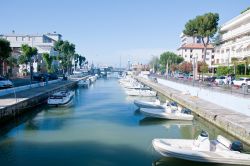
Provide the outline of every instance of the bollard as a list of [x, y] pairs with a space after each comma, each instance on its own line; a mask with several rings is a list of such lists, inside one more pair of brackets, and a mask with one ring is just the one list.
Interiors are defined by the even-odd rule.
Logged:
[[248, 89], [248, 85], [242, 85], [242, 90], [245, 96], [247, 93]]

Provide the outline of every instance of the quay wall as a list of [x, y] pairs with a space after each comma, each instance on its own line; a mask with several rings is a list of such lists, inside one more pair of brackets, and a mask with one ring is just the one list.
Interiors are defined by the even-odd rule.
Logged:
[[198, 87], [196, 87], [175, 82], [159, 78], [157, 78], [158, 82], [159, 83], [163, 85], [167, 86], [171, 88], [177, 89], [184, 92], [188, 91], [192, 96], [196, 96], [200, 98], [216, 104], [221, 106], [235, 111], [235, 112], [239, 112], [246, 115], [250, 116], [250, 99], [239, 96], [237, 96], [229, 94], [222, 93]]
[[[44, 89], [40, 92], [31, 94], [22, 100], [20, 100], [4, 107], [0, 108], [0, 122], [4, 122], [9, 120], [10, 119], [15, 117], [18, 116], [26, 111], [30, 110], [32, 108], [42, 104], [46, 102], [47, 98], [52, 94], [62, 89], [69, 88], [73, 88], [77, 85], [77, 81], [70, 81], [66, 83], [59, 83], [61, 82], [55, 83], [57, 85], [49, 88], [46, 88], [46, 86], [42, 87], [38, 87]], [[16, 100], [14, 97], [12, 100]]]
[[185, 94], [178, 90], [164, 85], [159, 84], [147, 79], [140, 77], [135, 77], [138, 81], [148, 86], [167, 97], [168, 98], [177, 102], [181, 105], [192, 110], [194, 113], [211, 123], [225, 131], [235, 137], [249, 145], [250, 145], [250, 117], [243, 114], [226, 108], [204, 100], [199, 98], [200, 97]]

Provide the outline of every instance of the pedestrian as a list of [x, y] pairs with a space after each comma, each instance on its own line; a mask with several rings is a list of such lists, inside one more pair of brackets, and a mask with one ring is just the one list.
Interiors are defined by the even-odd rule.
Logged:
[[228, 77], [228, 84], [232, 85], [231, 84], [231, 79], [232, 81], [231, 76], [230, 74]]

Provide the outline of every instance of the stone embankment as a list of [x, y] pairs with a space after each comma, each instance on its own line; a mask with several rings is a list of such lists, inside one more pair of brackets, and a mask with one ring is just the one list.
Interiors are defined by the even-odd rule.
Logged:
[[162, 94], [168, 98], [177, 102], [181, 105], [192, 110], [194, 113], [215, 125], [249, 145], [250, 145], [250, 117], [246, 115], [229, 109], [210, 102], [200, 98], [196, 96], [192, 96], [176, 89], [171, 88], [166, 86], [141, 77], [135, 77], [138, 81], [152, 88], [158, 92]]

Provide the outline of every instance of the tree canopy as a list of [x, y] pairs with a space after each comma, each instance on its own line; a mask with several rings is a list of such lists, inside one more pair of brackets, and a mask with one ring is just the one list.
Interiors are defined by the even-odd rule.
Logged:
[[27, 58], [29, 62], [31, 61], [31, 57], [32, 57], [38, 53], [38, 52], [37, 48], [33, 47], [31, 47], [28, 45], [27, 44], [23, 44], [21, 47], [22, 55], [23, 55]]
[[42, 56], [46, 64], [47, 71], [50, 73], [53, 72], [52, 69], [52, 67], [53, 57], [52, 57], [47, 53], [43, 53]]
[[185, 60], [180, 56], [179, 56], [172, 52], [165, 52], [161, 54], [160, 57], [160, 63], [162, 66], [166, 66], [168, 62], [169, 66], [171, 64], [179, 64]]
[[12, 50], [10, 46], [10, 42], [4, 39], [0, 39], [0, 60], [2, 61], [6, 61], [11, 55]]
[[215, 35], [218, 29], [218, 27], [219, 15], [216, 13], [206, 13], [206, 14], [198, 16], [196, 16], [196, 18], [190, 20], [185, 24], [185, 28], [183, 31], [184, 34], [188, 36], [195, 37], [201, 37], [203, 45], [205, 46], [203, 60], [205, 63], [206, 55], [206, 50], [211, 38]]
[[59, 52], [59, 58], [61, 62], [60, 63], [62, 66], [63, 70], [67, 69], [67, 70], [71, 68], [72, 66], [72, 59], [74, 58], [75, 52], [75, 45], [67, 41], [60, 40], [54, 44], [54, 49]]

